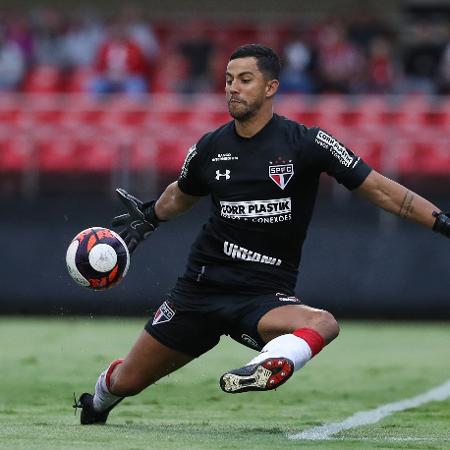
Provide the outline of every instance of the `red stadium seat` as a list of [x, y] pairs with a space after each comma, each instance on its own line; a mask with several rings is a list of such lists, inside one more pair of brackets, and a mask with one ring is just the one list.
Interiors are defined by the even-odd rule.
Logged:
[[96, 137], [79, 139], [76, 146], [79, 162], [79, 170], [86, 172], [101, 173], [107, 173], [121, 168], [122, 158], [121, 151], [122, 147], [120, 142], [113, 138]]
[[82, 125], [93, 126], [99, 126], [103, 124], [105, 119], [108, 115], [107, 111], [102, 105], [93, 104], [87, 107], [76, 109], [71, 112], [71, 118], [77, 123]]
[[42, 65], [31, 68], [23, 84], [23, 90], [28, 93], [51, 93], [60, 92], [62, 89], [62, 79], [60, 71], [57, 67], [50, 65]]
[[450, 151], [448, 143], [448, 137], [445, 133], [440, 134], [433, 130], [422, 129], [420, 134], [412, 135], [405, 134], [395, 139], [393, 143], [397, 151], [397, 161], [400, 173], [407, 175], [442, 176], [448, 176], [450, 173]]
[[364, 96], [353, 106], [354, 112], [357, 116], [355, 121], [355, 125], [362, 129], [379, 132], [379, 131], [383, 125], [383, 119], [385, 112], [388, 107], [386, 100], [380, 96], [373, 95], [369, 96]]
[[44, 172], [82, 172], [107, 173], [120, 167], [121, 163], [120, 144], [112, 139], [107, 139], [99, 137], [87, 138], [50, 138], [40, 139], [37, 145], [38, 151], [38, 162], [40, 170]]
[[60, 105], [55, 103], [56, 104], [41, 105], [37, 105], [31, 110], [30, 108], [30, 120], [33, 125], [38, 127], [43, 126], [55, 126], [60, 124], [65, 120], [66, 114], [64, 107]]
[[21, 134], [30, 128], [31, 122], [31, 113], [29, 110], [27, 100], [20, 95], [0, 94], [0, 136], [9, 136], [14, 137]]
[[426, 112], [430, 109], [429, 101], [426, 97], [420, 96], [413, 96], [403, 99], [395, 104], [389, 104], [389, 107], [384, 111], [382, 119], [385, 126], [400, 128], [406, 130], [416, 130], [417, 127], [426, 125]]
[[43, 172], [66, 172], [81, 170], [81, 163], [76, 144], [74, 140], [69, 138], [59, 138], [50, 136], [38, 140], [36, 144], [38, 153], [38, 168]]
[[354, 132], [346, 136], [344, 144], [364, 160], [369, 166], [378, 171], [384, 171], [384, 162], [383, 157], [384, 155], [385, 143], [381, 137], [372, 135], [370, 133]]
[[182, 165], [187, 152], [189, 148], [193, 143], [190, 138], [182, 137], [181, 138], [163, 139], [156, 140], [157, 150], [157, 168], [163, 172], [170, 173], [178, 173]]
[[157, 117], [157, 120], [162, 121], [168, 124], [172, 124], [178, 127], [186, 126], [189, 122], [191, 118], [192, 113], [189, 107], [184, 107], [183, 105], [179, 105], [177, 108], [168, 110], [156, 111], [154, 112], [154, 116]]
[[127, 154], [126, 156], [127, 166], [130, 170], [139, 172], [151, 169], [156, 169], [157, 163], [157, 146], [154, 139], [150, 137], [140, 137], [131, 142], [127, 147]]
[[443, 96], [438, 103], [432, 104], [425, 114], [425, 118], [427, 125], [433, 127], [437, 127], [444, 130], [448, 133], [450, 133], [450, 100]]
[[315, 110], [318, 115], [316, 125], [326, 128], [333, 133], [343, 126], [342, 116], [343, 112], [347, 110], [346, 100], [342, 96], [332, 95], [327, 95], [320, 98], [314, 105], [312, 110]]
[[22, 125], [27, 121], [29, 117], [29, 113], [21, 108], [18, 101], [11, 105], [2, 105], [2, 99], [0, 99], [0, 124], [4, 126], [9, 126], [14, 125], [12, 126]]
[[0, 138], [0, 172], [18, 172], [34, 168], [35, 163], [34, 156], [34, 146], [33, 142], [30, 138], [17, 136], [16, 137]]

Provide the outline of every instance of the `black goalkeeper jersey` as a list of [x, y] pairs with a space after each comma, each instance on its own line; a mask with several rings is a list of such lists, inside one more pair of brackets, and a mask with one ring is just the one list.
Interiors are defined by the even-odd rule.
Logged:
[[319, 128], [309, 128], [275, 114], [266, 126], [251, 138], [242, 138], [235, 132], [234, 120], [202, 137], [198, 143], [189, 149], [177, 184], [184, 193], [195, 196], [212, 195], [212, 214], [192, 246], [185, 276], [200, 282], [218, 283], [243, 290], [256, 291], [280, 291], [287, 294], [294, 292], [302, 246], [312, 214], [317, 193], [320, 174], [326, 172], [349, 189], [358, 188], [372, 169], [351, 151], [326, 132]]

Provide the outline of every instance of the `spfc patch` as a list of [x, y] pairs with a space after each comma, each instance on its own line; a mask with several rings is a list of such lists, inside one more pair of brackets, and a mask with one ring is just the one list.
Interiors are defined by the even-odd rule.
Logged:
[[154, 315], [152, 325], [160, 324], [165, 322], [169, 322], [174, 316], [175, 315], [175, 311], [170, 307], [167, 301], [165, 301], [158, 309]]
[[294, 174], [294, 168], [292, 163], [288, 164], [269, 165], [269, 176], [283, 191]]

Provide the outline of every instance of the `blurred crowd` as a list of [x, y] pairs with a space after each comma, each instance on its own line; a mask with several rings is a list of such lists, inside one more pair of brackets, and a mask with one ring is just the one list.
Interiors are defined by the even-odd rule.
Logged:
[[125, 92], [137, 97], [147, 93], [174, 92], [187, 94], [203, 92], [219, 92], [223, 91], [225, 63], [231, 51], [243, 43], [258, 42], [275, 48], [282, 57], [281, 90], [286, 93], [320, 94], [327, 93], [358, 94], [362, 93], [405, 94], [409, 93], [450, 94], [450, 27], [448, 19], [437, 22], [426, 20], [391, 22], [372, 15], [359, 13], [343, 18], [300, 19], [269, 21], [186, 19], [155, 20], [136, 6], [127, 6], [113, 15], [105, 16], [93, 10], [81, 10], [68, 14], [55, 9], [44, 8], [17, 12], [0, 13], [0, 91], [15, 92], [88, 92], [97, 96], [117, 92]]

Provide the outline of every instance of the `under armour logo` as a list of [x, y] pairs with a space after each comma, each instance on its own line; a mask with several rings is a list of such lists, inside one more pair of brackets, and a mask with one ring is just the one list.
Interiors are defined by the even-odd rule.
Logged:
[[221, 178], [219, 177], [225, 177], [226, 181], [227, 180], [231, 178], [230, 173], [231, 173], [230, 170], [226, 169], [224, 174], [220, 173], [220, 171], [218, 170], [216, 170], [216, 174], [215, 179], [218, 180]]
[[143, 221], [141, 220], [136, 220], [134, 221], [130, 224], [130, 225], [132, 229], [137, 230], [142, 224], [143, 226]]

